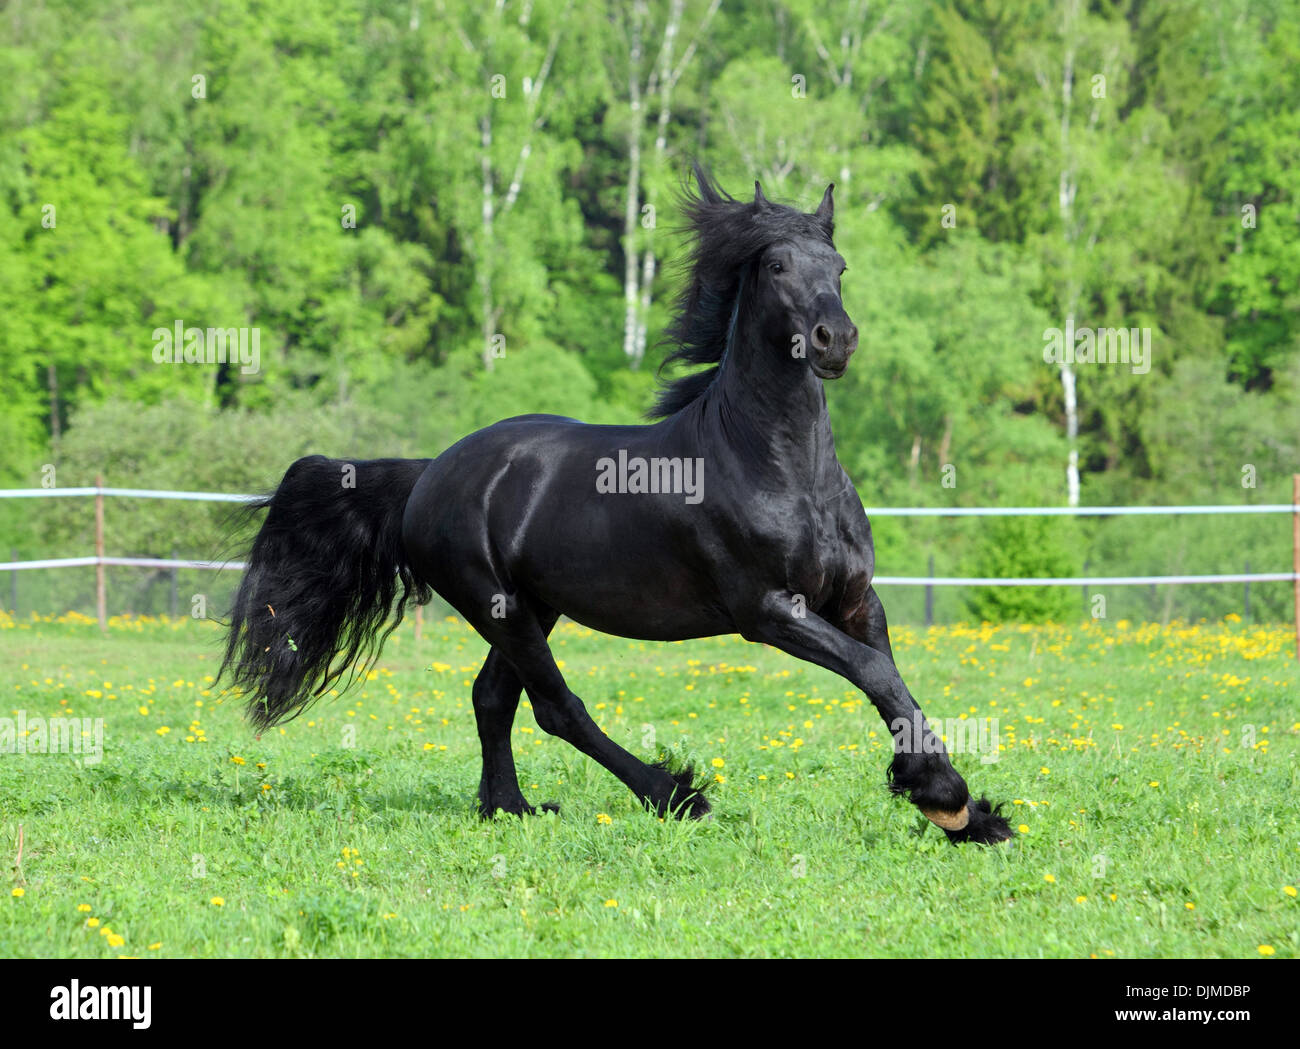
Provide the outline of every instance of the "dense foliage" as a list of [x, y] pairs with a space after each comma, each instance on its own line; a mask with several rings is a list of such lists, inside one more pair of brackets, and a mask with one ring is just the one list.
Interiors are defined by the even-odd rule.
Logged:
[[[850, 263], [843, 293], [863, 339], [849, 374], [829, 389], [840, 455], [869, 505], [1064, 504], [1076, 462], [1080, 503], [1285, 502], [1300, 459], [1300, 4], [1295, 0], [933, 0], [772, 0], [752, 5], [704, 0], [405, 0], [217, 0], [204, 6], [149, 0], [49, 0], [0, 8], [0, 486], [91, 483], [228, 490], [267, 489], [297, 453], [423, 456], [504, 415], [549, 410], [596, 421], [637, 421], [651, 404], [668, 306], [678, 285], [675, 191], [694, 156], [739, 195], [760, 178], [766, 195], [811, 207], [836, 182], [837, 245]], [[1286, 569], [1290, 540], [1281, 517], [1118, 520], [1070, 533], [1021, 526], [1007, 540], [1055, 546], [998, 555], [1002, 568], [1056, 564], [1108, 574]], [[980, 523], [880, 520], [880, 572], [953, 574], [991, 561]], [[110, 553], [211, 555], [217, 526], [212, 507], [110, 506]], [[88, 554], [88, 504], [49, 500], [0, 505], [0, 550], [24, 557]], [[158, 363], [159, 335], [180, 328], [257, 330], [258, 365]], [[1148, 329], [1151, 353], [1143, 365], [1045, 360], [1051, 329]], [[1136, 615], [1241, 611], [1239, 587], [1114, 594], [1110, 604]], [[51, 588], [45, 607], [84, 603], [88, 581], [79, 573], [21, 585]], [[998, 602], [944, 591], [939, 614], [996, 614]], [[1255, 614], [1285, 615], [1286, 585], [1256, 587]], [[917, 614], [919, 593], [896, 598], [903, 615]]]

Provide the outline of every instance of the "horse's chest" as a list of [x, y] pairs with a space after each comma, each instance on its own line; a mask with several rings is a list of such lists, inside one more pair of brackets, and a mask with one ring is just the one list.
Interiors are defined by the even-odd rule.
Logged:
[[844, 562], [844, 549], [835, 520], [820, 514], [814, 514], [809, 516], [793, 543], [788, 545], [785, 566], [787, 578], [786, 585], [794, 592], [806, 595], [810, 607], [816, 608], [826, 603], [833, 595], [842, 578]]

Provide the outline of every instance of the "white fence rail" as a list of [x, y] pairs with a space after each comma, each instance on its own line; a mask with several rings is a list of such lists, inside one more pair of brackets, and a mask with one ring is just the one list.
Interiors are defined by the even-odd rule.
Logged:
[[[878, 585], [931, 587], [936, 586], [1122, 586], [1274, 582], [1292, 581], [1295, 588], [1297, 656], [1300, 660], [1300, 474], [1294, 477], [1293, 504], [1077, 507], [863, 507], [869, 517], [1118, 516], [1143, 515], [1200, 515], [1291, 514], [1293, 521], [1293, 569], [1289, 572], [1238, 573], [1197, 575], [1051, 577], [995, 577], [875, 576], [873, 582]], [[94, 497], [96, 502], [96, 552], [95, 556], [22, 561], [0, 562], [0, 572], [71, 567], [96, 567], [100, 625], [106, 622], [103, 571], [106, 566], [244, 570], [246, 563], [180, 559], [112, 557], [103, 554], [103, 499], [113, 497], [212, 502], [247, 503], [263, 498], [257, 495], [109, 487], [98, 485], [93, 487], [0, 489], [0, 499]]]

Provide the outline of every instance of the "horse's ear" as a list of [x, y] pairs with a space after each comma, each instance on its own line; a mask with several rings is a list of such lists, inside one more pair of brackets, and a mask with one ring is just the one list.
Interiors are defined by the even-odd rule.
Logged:
[[830, 183], [827, 187], [814, 217], [829, 231], [833, 228], [833, 213], [834, 209], [833, 196], [834, 184]]
[[754, 205], [757, 210], [765, 210], [769, 205], [769, 201], [764, 195], [762, 191], [760, 182], [756, 179], [755, 184], [755, 190]]

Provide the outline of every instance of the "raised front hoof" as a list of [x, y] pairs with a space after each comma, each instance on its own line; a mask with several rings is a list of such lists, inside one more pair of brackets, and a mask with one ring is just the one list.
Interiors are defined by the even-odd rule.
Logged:
[[994, 809], [985, 797], [976, 802], [973, 798], [968, 802], [965, 825], [957, 829], [944, 828], [945, 833], [951, 843], [955, 845], [971, 842], [978, 844], [995, 844], [1007, 841], [1013, 836], [1009, 823], [1000, 815], [1001, 804]]

